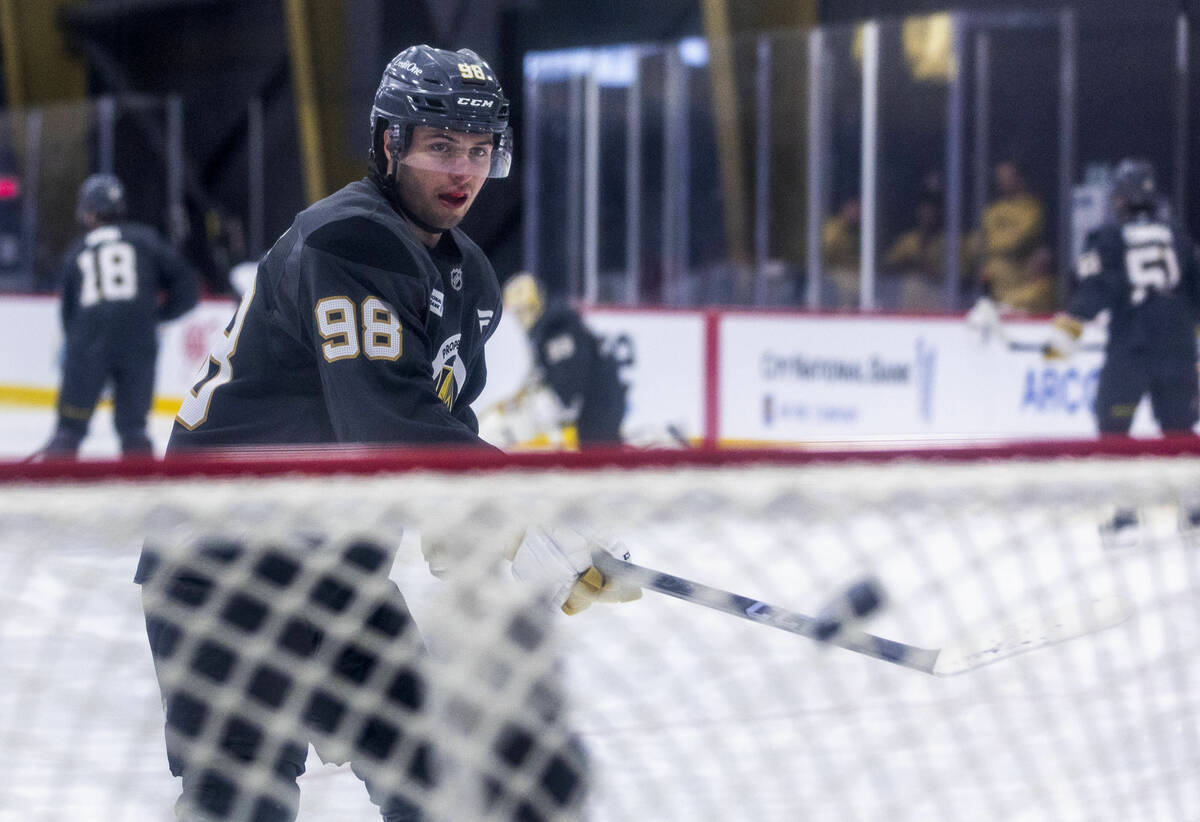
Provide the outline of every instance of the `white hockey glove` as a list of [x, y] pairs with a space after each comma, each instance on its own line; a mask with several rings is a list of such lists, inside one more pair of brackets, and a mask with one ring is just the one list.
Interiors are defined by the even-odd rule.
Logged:
[[992, 335], [1001, 333], [1001, 326], [999, 310], [996, 304], [991, 298], [985, 296], [978, 299], [966, 316], [966, 322], [969, 329], [977, 335], [981, 342], [986, 342]]
[[1058, 313], [1052, 320], [1050, 335], [1049, 339], [1043, 344], [1042, 351], [1044, 359], [1049, 360], [1068, 359], [1074, 354], [1079, 345], [1079, 340], [1083, 331], [1083, 323], [1077, 319], [1065, 313]]
[[523, 582], [543, 587], [547, 591], [551, 605], [570, 615], [578, 613], [596, 602], [625, 602], [641, 598], [641, 589], [606, 576], [592, 565], [592, 550], [601, 549], [619, 558], [628, 559], [628, 552], [617, 542], [600, 538], [590, 538], [572, 528], [565, 526], [549, 529], [538, 526], [530, 526], [511, 556], [513, 577]]

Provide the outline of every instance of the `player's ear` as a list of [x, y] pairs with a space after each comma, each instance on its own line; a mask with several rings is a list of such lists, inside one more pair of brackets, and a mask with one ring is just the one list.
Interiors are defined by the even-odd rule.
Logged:
[[391, 129], [384, 128], [381, 136], [383, 153], [386, 163], [390, 166], [391, 162], [393, 137]]
[[381, 143], [385, 168], [388, 173], [392, 172], [397, 161], [397, 156], [404, 145], [397, 145], [400, 140], [395, 129], [389, 128], [382, 128]]

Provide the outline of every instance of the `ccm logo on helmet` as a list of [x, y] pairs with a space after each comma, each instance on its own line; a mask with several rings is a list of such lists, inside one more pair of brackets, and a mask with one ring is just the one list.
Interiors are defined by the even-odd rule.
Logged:
[[457, 98], [458, 106], [464, 106], [490, 108], [494, 106], [495, 102], [492, 100], [461, 97]]

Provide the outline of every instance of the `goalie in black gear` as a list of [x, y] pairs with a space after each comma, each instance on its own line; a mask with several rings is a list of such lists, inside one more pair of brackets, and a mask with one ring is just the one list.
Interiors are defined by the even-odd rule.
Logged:
[[534, 363], [533, 371], [518, 395], [493, 409], [484, 430], [503, 446], [548, 445], [567, 448], [621, 445], [621, 430], [626, 410], [626, 386], [620, 381], [617, 361], [605, 351], [598, 337], [587, 327], [579, 313], [564, 302], [549, 300], [541, 283], [528, 271], [512, 276], [503, 289], [505, 310], [513, 314], [527, 333]]
[[1193, 434], [1200, 402], [1197, 369], [1196, 323], [1200, 317], [1200, 271], [1192, 242], [1177, 223], [1162, 216], [1153, 167], [1147, 161], [1128, 159], [1121, 162], [1114, 173], [1112, 196], [1115, 218], [1088, 235], [1076, 272], [1076, 287], [1066, 310], [1054, 318], [1052, 336], [1043, 349], [1049, 358], [1068, 356], [1074, 350], [1085, 324], [1106, 309], [1110, 312], [1105, 360], [1099, 379], [1095, 409], [1101, 435], [1128, 435], [1135, 410], [1144, 395], [1149, 394], [1154, 415], [1164, 434]]

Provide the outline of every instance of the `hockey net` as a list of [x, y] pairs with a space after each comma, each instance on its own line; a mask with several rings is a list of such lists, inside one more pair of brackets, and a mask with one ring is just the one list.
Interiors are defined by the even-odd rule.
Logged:
[[[1200, 450], [1188, 444], [806, 455], [668, 453], [576, 458], [535, 455], [490, 464], [377, 455], [156, 465], [9, 466], [0, 500], [0, 775], [0, 820], [170, 820], [181, 783], [167, 771], [163, 698], [183, 718], [173, 737], [175, 753], [232, 799], [184, 818], [246, 820], [297, 800], [286, 784], [246, 760], [275, 761], [298, 745], [309, 766], [300, 780], [299, 820], [379, 819], [357, 774], [369, 778], [377, 797], [401, 796], [432, 820], [1115, 820], [1200, 819]], [[655, 592], [629, 604], [598, 604], [576, 616], [550, 613], [508, 573], [502, 551], [529, 523], [570, 524], [622, 540], [634, 563], [807, 615], [820, 614], [854, 581], [875, 578], [887, 594], [879, 612], [847, 628], [932, 650], [975, 644], [978, 655], [948, 669], [920, 670]], [[131, 581], [142, 545], [153, 545], [159, 562], [143, 591]], [[163, 643], [157, 682], [145, 613]]]

